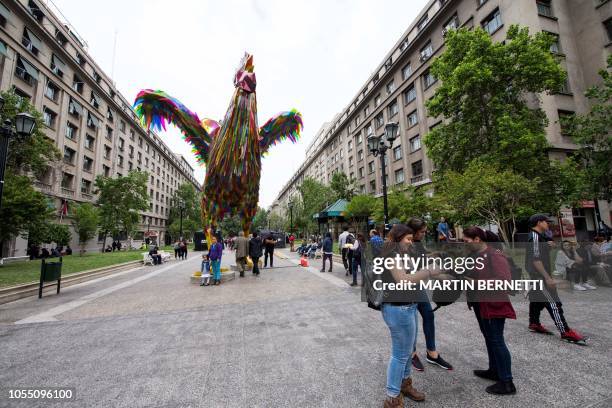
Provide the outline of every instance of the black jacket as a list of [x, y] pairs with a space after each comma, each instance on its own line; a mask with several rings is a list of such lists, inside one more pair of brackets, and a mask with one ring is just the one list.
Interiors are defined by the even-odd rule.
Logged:
[[249, 247], [248, 251], [251, 258], [258, 258], [262, 256], [262, 252], [263, 244], [259, 236], [254, 238], [251, 238], [249, 242]]

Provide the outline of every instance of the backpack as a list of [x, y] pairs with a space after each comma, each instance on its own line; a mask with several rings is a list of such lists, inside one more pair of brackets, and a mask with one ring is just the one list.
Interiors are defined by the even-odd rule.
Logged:
[[443, 290], [439, 289], [432, 291], [432, 300], [435, 304], [436, 302], [436, 306], [433, 310], [434, 312], [440, 308], [446, 306], [450, 305], [456, 302], [460, 297], [463, 291], [458, 289], [459, 290]]
[[351, 234], [349, 233], [346, 238], [346, 241], [344, 241], [348, 244], [353, 244], [355, 241], [355, 237]]
[[373, 262], [363, 261], [363, 259], [361, 264], [363, 281], [362, 300], [366, 300], [369, 308], [380, 311], [381, 310], [384, 297], [384, 290], [376, 290], [374, 287], [374, 281], [381, 279], [381, 275], [378, 275], [373, 272]]

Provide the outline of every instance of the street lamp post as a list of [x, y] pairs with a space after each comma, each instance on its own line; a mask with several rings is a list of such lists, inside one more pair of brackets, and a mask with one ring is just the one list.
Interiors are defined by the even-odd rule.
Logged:
[[385, 125], [385, 129], [383, 134], [378, 136], [373, 135], [367, 138], [369, 151], [376, 157], [376, 156], [380, 155], [381, 160], [383, 195], [384, 217], [383, 237], [385, 237], [388, 223], [388, 210], [387, 193], [386, 174], [385, 161], [386, 151], [392, 147], [394, 141], [397, 137], [399, 125], [396, 121]]
[[[16, 136], [24, 138], [32, 134], [35, 124], [35, 118], [27, 113], [20, 113], [15, 116], [15, 121], [14, 126], [10, 119], [6, 119], [0, 128], [0, 210], [2, 207], [2, 201], [6, 163], [8, 158], [8, 151], [9, 139], [10, 139]], [[0, 96], [0, 111], [2, 111], [5, 100]]]
[[180, 199], [178, 202], [178, 205], [180, 213], [180, 223], [179, 227], [180, 231], [180, 239], [184, 238], [183, 237], [183, 212], [185, 208], [185, 204], [184, 200]]
[[293, 222], [292, 213], [294, 204], [293, 201], [289, 201], [288, 206], [290, 213], [290, 233], [294, 232], [293, 231]]

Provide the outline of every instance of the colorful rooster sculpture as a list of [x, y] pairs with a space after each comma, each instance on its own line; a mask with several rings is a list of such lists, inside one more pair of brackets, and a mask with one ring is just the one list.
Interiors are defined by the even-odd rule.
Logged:
[[206, 165], [207, 169], [203, 187], [202, 210], [202, 221], [205, 229], [209, 226], [213, 231], [224, 216], [237, 214], [241, 217], [243, 230], [247, 236], [257, 209], [262, 155], [268, 152], [270, 147], [286, 139], [296, 142], [303, 125], [301, 114], [295, 110], [280, 113], [267, 121], [263, 127], [259, 128], [257, 119], [256, 84], [252, 55], [246, 53], [234, 78], [235, 91], [224, 119], [220, 124], [211, 119], [201, 119], [180, 102], [162, 91], [149, 89], [143, 90], [137, 95], [134, 105], [135, 110], [145, 127], [166, 130], [166, 123], [172, 123], [182, 131], [185, 141], [191, 144], [199, 163]]

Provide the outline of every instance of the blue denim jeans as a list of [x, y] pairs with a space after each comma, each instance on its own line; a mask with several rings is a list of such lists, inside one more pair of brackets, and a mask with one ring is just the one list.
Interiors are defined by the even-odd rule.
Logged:
[[400, 393], [402, 380], [411, 376], [411, 360], [412, 350], [417, 333], [417, 304], [402, 306], [398, 306], [388, 303], [384, 303], [382, 307], [382, 314], [385, 322], [389, 328], [391, 337], [392, 345], [391, 354], [387, 371], [387, 382], [386, 389], [388, 397], [397, 397]]
[[212, 260], [211, 263], [211, 265], [213, 273], [213, 279], [218, 280], [222, 279], [221, 278], [220, 263], [222, 261], [218, 260]]
[[[434, 313], [429, 300], [421, 302], [418, 302], [417, 307], [422, 319], [423, 330], [426, 342], [426, 347], [428, 351], [436, 351], [435, 336], [435, 326]], [[415, 337], [414, 347], [413, 351], [416, 351], [416, 344], [417, 338]]]
[[476, 302], [474, 309], [479, 325], [481, 331], [484, 336], [489, 359], [489, 370], [497, 374], [501, 381], [508, 381], [513, 379], [511, 371], [511, 355], [506, 345], [503, 332], [505, 323], [505, 318], [500, 318], [484, 319], [480, 317], [478, 304]]

